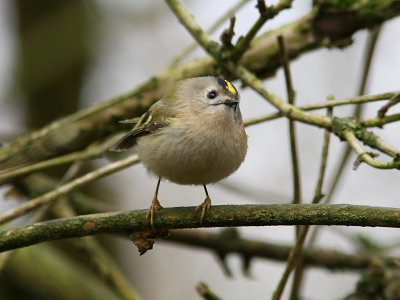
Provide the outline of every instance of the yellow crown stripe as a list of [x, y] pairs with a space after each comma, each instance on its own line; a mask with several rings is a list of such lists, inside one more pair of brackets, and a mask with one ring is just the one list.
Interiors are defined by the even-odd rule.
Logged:
[[235, 88], [233, 86], [229, 81], [225, 80], [226, 84], [226, 89], [231, 93], [235, 95], [237, 94], [235, 93], [237, 93]]

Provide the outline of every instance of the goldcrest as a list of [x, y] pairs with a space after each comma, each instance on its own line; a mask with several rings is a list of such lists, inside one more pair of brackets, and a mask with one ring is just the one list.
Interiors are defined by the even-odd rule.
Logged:
[[162, 207], [158, 200], [158, 193], [160, 182], [163, 178], [175, 183], [185, 185], [203, 185], [206, 195], [204, 202], [195, 209], [201, 210], [200, 223], [202, 223], [205, 213], [211, 207], [211, 201], [206, 186], [207, 184], [214, 183], [228, 176], [238, 169], [245, 157], [247, 150], [247, 136], [245, 132], [239, 105], [239, 95], [235, 87], [228, 81], [218, 77], [207, 76], [188, 79], [177, 82], [168, 89], [163, 98], [151, 106], [149, 110], [138, 119], [135, 127], [109, 150], [116, 151], [126, 150], [137, 144], [139, 157], [148, 170], [158, 178], [155, 194], [147, 215], [154, 230], [154, 214]]

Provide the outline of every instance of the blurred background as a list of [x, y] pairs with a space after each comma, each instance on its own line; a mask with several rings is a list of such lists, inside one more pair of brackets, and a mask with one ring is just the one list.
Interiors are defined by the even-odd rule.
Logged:
[[[129, 91], [152, 76], [162, 71], [193, 40], [162, 1], [96, 0], [69, 0], [16, 1], [4, 0], [0, 2], [0, 141], [6, 143], [22, 134], [39, 128], [58, 118], [68, 115], [82, 108]], [[228, 279], [212, 252], [157, 241], [153, 250], [141, 257], [130, 241], [116, 237], [107, 237], [105, 242], [132, 285], [144, 299], [199, 299], [194, 287], [201, 280], [210, 285], [214, 291], [225, 299], [268, 299], [276, 287], [285, 265], [274, 261], [253, 259], [249, 277], [242, 273], [241, 258], [233, 254], [227, 258], [234, 277]], [[245, 162], [237, 172], [224, 181], [208, 188], [214, 205], [231, 204], [288, 203], [292, 201], [292, 176], [287, 119], [280, 119], [247, 128], [249, 148]], [[329, 94], [341, 99], [356, 96], [361, 76], [363, 59], [368, 32], [364, 30], [355, 34], [353, 44], [343, 49], [321, 49], [304, 55], [290, 63], [297, 104], [303, 105], [324, 101]], [[400, 182], [400, 172], [391, 170], [383, 171], [364, 165], [353, 171], [353, 154], [331, 202], [394, 207], [399, 207], [398, 187]], [[148, 175], [143, 166], [137, 165], [97, 182], [84, 190], [113, 210], [144, 209], [149, 207], [157, 180]], [[384, 23], [375, 52], [366, 93], [374, 94], [398, 90], [400, 74], [400, 44], [398, 37], [400, 22], [398, 18]], [[306, 203], [312, 200], [318, 172], [323, 134], [323, 130], [297, 123], [297, 136], [301, 170], [302, 198]], [[351, 293], [360, 275], [350, 272], [333, 272], [322, 269], [309, 269], [304, 284], [304, 299], [336, 299]], [[353, 238], [357, 233], [369, 236], [384, 245], [400, 244], [400, 230], [378, 228], [324, 227], [316, 242], [318, 246], [346, 251], [357, 251]], [[46, 264], [47, 249], [30, 255], [20, 267], [35, 262], [32, 271], [18, 271], [19, 262], [14, 261], [5, 267], [1, 278], [3, 291], [24, 286], [28, 296], [40, 297], [41, 293], [26, 283], [40, 277], [41, 268], [37, 264]], [[160, 203], [165, 207], [197, 205], [204, 201], [203, 188], [183, 186], [162, 182], [159, 195]], [[207, 28], [237, 1], [184, 1], [203, 28]], [[292, 243], [294, 238], [294, 227], [260, 227], [256, 228], [240, 228], [242, 237], [280, 243]], [[234, 82], [241, 93], [241, 107], [244, 120], [271, 112], [276, 112], [274, 108], [256, 94]], [[262, 32], [295, 20], [311, 11], [311, 1], [294, 1], [293, 8], [285, 11], [264, 26]], [[254, 1], [249, 1], [236, 15], [235, 38], [247, 32], [258, 15]], [[332, 182], [332, 176], [344, 145], [336, 137], [332, 137], [327, 169], [327, 183]], [[374, 131], [393, 145], [400, 147], [399, 122]], [[279, 70], [274, 78], [266, 80], [265, 84], [275, 93], [285, 98], [286, 92], [283, 71]], [[18, 202], [5, 198], [6, 188], [0, 188], [0, 211], [16, 206]], [[367, 104], [364, 117], [374, 117], [384, 102]], [[335, 108], [335, 116], [351, 115], [352, 107]], [[205, 56], [205, 52], [198, 48], [186, 60]], [[227, 21], [213, 36], [217, 41], [223, 29], [229, 26]], [[94, 161], [94, 166], [105, 165], [107, 160]], [[63, 174], [65, 168], [53, 172]], [[52, 276], [51, 266], [46, 276]], [[101, 298], [109, 299], [105, 291]], [[391, 112], [400, 112], [395, 106]]]

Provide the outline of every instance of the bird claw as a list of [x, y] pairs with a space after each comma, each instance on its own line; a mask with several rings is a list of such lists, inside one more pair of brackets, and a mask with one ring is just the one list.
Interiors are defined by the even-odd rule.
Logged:
[[202, 226], [203, 221], [206, 211], [208, 211], [210, 209], [211, 205], [211, 200], [209, 196], [207, 196], [203, 203], [197, 206], [195, 210], [196, 211], [202, 210], [201, 211], [200, 222], [200, 226]]
[[157, 211], [164, 207], [162, 207], [157, 198], [158, 197], [154, 197], [152, 201], [152, 203], [146, 215], [146, 219], [149, 220], [150, 220], [150, 224], [154, 232], [157, 232], [154, 225], [154, 217]]

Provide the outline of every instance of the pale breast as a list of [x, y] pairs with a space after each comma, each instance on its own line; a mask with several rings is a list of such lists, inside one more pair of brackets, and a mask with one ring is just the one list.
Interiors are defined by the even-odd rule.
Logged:
[[202, 126], [203, 133], [193, 131], [193, 127], [189, 126], [180, 127], [174, 126], [163, 128], [157, 132], [149, 136], [145, 136], [138, 141], [139, 155], [142, 161], [150, 172], [158, 176], [179, 184], [194, 185], [207, 184], [218, 181], [232, 174], [240, 165], [244, 159], [247, 149], [247, 138], [242, 124], [234, 124], [234, 127], [230, 126], [209, 126]]

